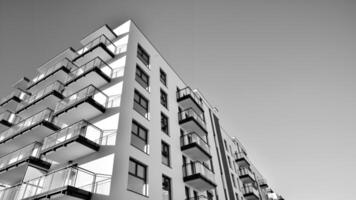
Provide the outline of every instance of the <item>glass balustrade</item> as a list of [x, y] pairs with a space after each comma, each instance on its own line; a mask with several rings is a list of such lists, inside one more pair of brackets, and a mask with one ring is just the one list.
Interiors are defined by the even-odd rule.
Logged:
[[197, 104], [198, 104], [202, 109], [203, 105], [201, 98], [189, 87], [187, 87], [182, 89], [177, 92], [177, 99], [183, 98], [187, 96], [188, 96], [192, 97]]
[[206, 141], [196, 133], [195, 132], [191, 132], [191, 133], [186, 134], [182, 136], [181, 137], [181, 146], [189, 145], [190, 144], [194, 144], [194, 143], [200, 146], [202, 149], [210, 154], [210, 148]]
[[197, 121], [205, 130], [206, 128], [206, 124], [203, 118], [194, 111], [193, 109], [189, 108], [189, 109], [182, 111], [179, 113], [178, 114], [179, 121], [182, 121], [186, 119], [191, 118], [195, 119], [195, 121]]
[[116, 53], [117, 49], [117, 48], [114, 44], [110, 39], [108, 39], [106, 35], [100, 35], [87, 44], [81, 49], [76, 52], [80, 55], [81, 55], [85, 53], [89, 50], [98, 45], [99, 44], [104, 44], [112, 53]]
[[213, 172], [206, 166], [200, 162], [196, 161], [195, 161], [191, 163], [187, 163], [183, 165], [183, 176], [186, 177], [191, 176], [196, 174], [200, 174], [206, 178], [213, 182], [215, 182], [215, 177]]

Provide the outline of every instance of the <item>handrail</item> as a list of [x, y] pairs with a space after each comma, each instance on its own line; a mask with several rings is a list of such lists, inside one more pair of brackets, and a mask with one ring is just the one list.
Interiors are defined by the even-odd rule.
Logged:
[[185, 88], [181, 89], [178, 91], [177, 92], [177, 99], [181, 98], [188, 95], [191, 95], [194, 100], [195, 100], [197, 104], [198, 103], [200, 107], [203, 107], [203, 103], [200, 97], [188, 86]]
[[190, 133], [185, 134], [181, 136], [181, 146], [187, 145], [189, 144], [196, 143], [206, 151], [209, 153], [210, 153], [210, 148], [208, 143], [198, 134], [194, 132], [190, 132]]
[[192, 108], [188, 108], [188, 109], [182, 111], [178, 113], [178, 116], [180, 121], [185, 119], [189, 117], [192, 117], [199, 122], [201, 126], [202, 125], [205, 129], [206, 128], [206, 124], [204, 119], [195, 112]]
[[90, 123], [84, 120], [82, 120], [66, 127], [44, 138], [44, 140], [43, 145], [41, 150], [44, 151], [56, 145], [69, 140], [70, 139], [80, 135], [92, 141], [97, 143], [96, 141], [97, 139], [102, 137], [103, 133], [103, 131], [97, 127]]
[[117, 48], [114, 44], [106, 35], [102, 34], [101, 35], [95, 38], [91, 41], [84, 45], [85, 46], [77, 51], [77, 52], [80, 56], [81, 55], [85, 53], [92, 48], [97, 45], [101, 43], [105, 45], [105, 46], [109, 46], [109, 45], [113, 47], [113, 50], [110, 50], [115, 53]]

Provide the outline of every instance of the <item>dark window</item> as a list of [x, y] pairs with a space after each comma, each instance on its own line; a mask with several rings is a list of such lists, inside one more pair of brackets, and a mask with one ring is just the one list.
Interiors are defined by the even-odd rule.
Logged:
[[135, 110], [142, 115], [147, 118], [148, 118], [148, 108], [149, 104], [147, 99], [141, 94], [137, 91], [135, 89], [134, 98], [134, 110]]
[[162, 175], [162, 200], [169, 200], [173, 199], [170, 197], [172, 196], [171, 191], [171, 179], [168, 177], [164, 175]]
[[207, 200], [213, 200], [213, 194], [211, 192], [207, 191]]
[[161, 144], [161, 149], [162, 159], [162, 163], [168, 166], [170, 166], [170, 146], [166, 143], [162, 141]]
[[236, 182], [233, 174], [231, 172], [231, 176], [233, 183], [233, 184], [236, 189]]
[[167, 86], [167, 76], [165, 72], [161, 69], [160, 70], [160, 80], [163, 85]]
[[166, 92], [164, 92], [161, 88], [160, 93], [160, 97], [161, 105], [162, 105], [166, 108], [168, 108], [168, 101]]
[[228, 151], [227, 143], [226, 140], [224, 140], [225, 150]]
[[128, 188], [129, 190], [143, 195], [147, 195], [147, 176], [146, 172], [147, 168], [146, 166], [140, 163], [133, 159], [130, 159], [129, 165], [129, 169]]
[[162, 113], [161, 114], [161, 130], [168, 135], [169, 133], [169, 126], [168, 117]]
[[231, 168], [232, 170], [231, 161], [231, 160], [229, 156], [227, 156], [230, 169]]
[[138, 44], [137, 51], [137, 57], [147, 66], [149, 66], [150, 62], [150, 57], [148, 53], [144, 50], [142, 46]]
[[148, 90], [149, 88], [149, 77], [137, 64], [136, 69], [136, 74], [135, 79], [144, 89]]
[[147, 136], [148, 138], [148, 132], [146, 128], [139, 124], [135, 121], [132, 121], [132, 127], [131, 134], [132, 132], [131, 141], [131, 145], [137, 148], [146, 153], [148, 153], [148, 141]]

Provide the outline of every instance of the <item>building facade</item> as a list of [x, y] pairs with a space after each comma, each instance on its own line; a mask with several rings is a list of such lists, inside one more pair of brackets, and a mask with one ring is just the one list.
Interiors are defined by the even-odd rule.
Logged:
[[78, 49], [68, 48], [38, 68], [38, 75], [31, 79], [26, 77], [15, 83], [13, 92], [0, 100], [3, 111], [0, 117], [0, 200], [43, 199], [139, 200], [143, 199], [162, 200], [255, 200], [284, 199], [272, 191], [263, 177], [249, 160], [245, 149], [237, 139], [229, 136], [222, 127], [219, 118], [219, 114], [208, 102], [198, 90], [192, 90], [169, 65], [156, 49], [131, 20], [113, 29], [106, 25], [101, 27], [81, 40], [82, 48]]

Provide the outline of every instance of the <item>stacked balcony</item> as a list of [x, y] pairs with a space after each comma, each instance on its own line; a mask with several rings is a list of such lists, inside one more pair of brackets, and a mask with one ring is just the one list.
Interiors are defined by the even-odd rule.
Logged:
[[41, 141], [45, 137], [52, 133], [51, 132], [59, 130], [59, 128], [54, 121], [53, 110], [47, 108], [44, 110], [25, 119], [24, 119], [12, 127], [1, 133], [0, 134], [0, 156], [15, 150], [27, 144], [37, 141]]
[[34, 92], [57, 80], [63, 83], [64, 83], [68, 74], [69, 73], [77, 68], [77, 66], [71, 62], [68, 58], [64, 58], [63, 60], [51, 67], [41, 71], [39, 72], [41, 73], [34, 78], [32, 80], [29, 84], [27, 89], [32, 92]]
[[99, 88], [110, 82], [112, 77], [113, 71], [111, 67], [99, 57], [97, 57], [93, 59], [82, 65], [78, 68], [72, 71], [71, 72], [71, 73], [67, 75], [66, 80], [66, 89], [70, 91], [76, 91], [90, 84], [98, 88]]
[[181, 148], [182, 152], [186, 154], [188, 156], [193, 160], [197, 160], [203, 162], [208, 160], [211, 159], [210, 147], [209, 146], [206, 141], [206, 139], [204, 139], [198, 134], [194, 132], [192, 132], [181, 136]]
[[6, 110], [15, 111], [15, 110], [20, 103], [29, 96], [30, 96], [30, 93], [24, 91], [20, 89], [17, 89], [14, 91], [9, 95], [5, 97], [0, 100], [0, 106]]
[[25, 200], [54, 199], [59, 200], [78, 199], [87, 200], [91, 199], [93, 193], [101, 192], [98, 190], [103, 190], [103, 187], [108, 187], [109, 184], [102, 185], [103, 182], [110, 183], [112, 177], [108, 176], [99, 175], [85, 169], [79, 167], [71, 166], [66, 168], [57, 170], [47, 174], [28, 181], [22, 183], [18, 185], [0, 190], [0, 200]]
[[55, 161], [59, 163], [63, 163], [80, 158], [95, 152], [98, 151], [103, 137], [103, 131], [95, 126], [86, 121], [81, 121], [62, 129], [54, 134], [47, 136], [44, 140], [41, 152], [42, 155], [51, 160]]
[[255, 182], [255, 177], [251, 170], [248, 168], [240, 168], [239, 171], [239, 177], [241, 181], [245, 184], [251, 183]]
[[235, 160], [237, 164], [241, 167], [248, 167], [250, 166], [249, 161], [245, 152], [240, 152], [236, 153], [236, 155]]
[[257, 188], [253, 185], [245, 185], [242, 189], [242, 191], [243, 195], [246, 200], [259, 200], [259, 193]]
[[264, 179], [260, 179], [258, 180], [259, 186], [263, 189], [264, 189], [268, 188], [268, 184], [266, 180]]
[[21, 181], [22, 181], [27, 171], [28, 167], [33, 167], [42, 170], [48, 170], [51, 164], [47, 162], [40, 159], [40, 152], [41, 144], [36, 142], [22, 148], [8, 154], [0, 158], [0, 179], [2, 184], [12, 185]]
[[10, 111], [7, 110], [3, 112], [0, 115], [0, 130], [3, 130], [12, 126], [20, 121], [21, 119], [20, 117]]
[[206, 166], [202, 163], [198, 161], [194, 161], [194, 162], [187, 163], [183, 165], [183, 179], [186, 184], [194, 188], [199, 191], [206, 191], [212, 189], [216, 187], [214, 173]]
[[207, 130], [205, 121], [202, 117], [202, 116], [197, 114], [194, 109], [190, 108], [188, 109], [187, 109], [178, 113], [178, 117], [180, 126], [186, 131], [189, 132], [194, 132], [198, 134], [203, 137], [205, 137], [207, 133]]
[[101, 114], [105, 112], [108, 101], [108, 96], [92, 85], [90, 85], [70, 95], [58, 103], [55, 110], [55, 115], [58, 120], [67, 124], [71, 124], [71, 123], [79, 121], [83, 119], [88, 120], [92, 119]]
[[58, 101], [64, 99], [64, 95], [63, 95], [65, 87], [64, 84], [59, 81], [55, 81], [46, 87], [39, 91], [38, 91], [30, 96], [28, 96], [28, 98], [24, 100], [23, 104], [19, 105], [16, 113], [19, 114], [24, 117], [27, 117], [34, 113], [36, 113], [46, 108], [54, 108]]
[[181, 106], [183, 108], [188, 109], [186, 108], [191, 108], [197, 113], [202, 113], [204, 112], [203, 108], [203, 104], [201, 98], [189, 87], [185, 87], [187, 88], [182, 89], [177, 92], [177, 101], [180, 107]]

